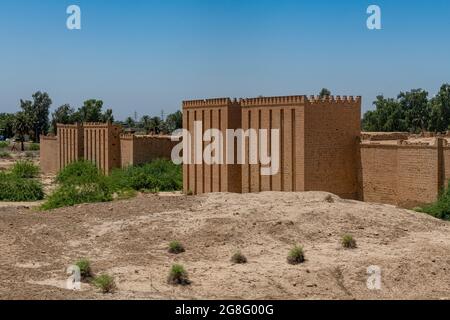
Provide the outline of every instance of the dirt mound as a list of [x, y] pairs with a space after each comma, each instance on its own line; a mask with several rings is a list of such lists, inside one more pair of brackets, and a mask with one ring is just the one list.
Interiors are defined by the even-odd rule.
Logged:
[[[192, 298], [225, 299], [372, 299], [401, 298], [450, 299], [450, 224], [425, 215], [387, 205], [371, 204], [345, 200], [323, 192], [295, 193], [271, 193], [254, 194], [214, 194], [191, 197], [176, 195], [141, 195], [135, 199], [111, 203], [84, 205], [42, 213], [24, 208], [0, 208], [0, 248], [3, 254], [0, 264], [0, 298], [29, 299], [52, 298], [75, 299]], [[84, 285], [79, 293], [64, 289], [67, 267], [81, 256], [91, 259], [94, 272], [111, 274], [115, 277], [118, 289], [114, 295], [103, 295], [88, 285]], [[186, 269], [192, 282], [190, 286], [176, 287], [167, 284], [167, 276], [172, 263], [181, 263]], [[366, 285], [368, 266], [378, 266], [381, 271], [381, 290], [369, 290]], [[289, 251], [296, 244], [303, 245], [306, 261], [299, 265], [288, 265], [286, 258]], [[343, 249], [340, 243], [342, 235], [349, 233], [357, 240], [357, 249]], [[185, 253], [174, 255], [167, 252], [168, 243], [173, 240], [179, 240], [186, 249]], [[248, 259], [248, 264], [233, 264], [229, 259], [239, 249]]]

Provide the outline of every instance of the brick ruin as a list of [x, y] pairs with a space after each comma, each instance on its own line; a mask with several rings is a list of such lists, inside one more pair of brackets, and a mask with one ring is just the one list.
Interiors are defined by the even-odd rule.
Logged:
[[112, 169], [147, 163], [155, 159], [162, 158], [170, 159], [172, 149], [177, 142], [172, 142], [169, 136], [140, 136], [127, 134], [123, 134], [122, 126], [105, 123], [85, 123], [69, 125], [57, 124], [57, 136], [41, 136], [40, 161], [41, 169], [44, 174], [54, 174], [69, 164], [81, 159], [92, 161], [105, 174], [109, 174]]
[[[245, 164], [183, 164], [183, 191], [198, 194], [216, 192], [233, 192], [240, 193], [270, 191], [324, 191], [336, 194], [343, 198], [391, 204], [409, 208], [435, 201], [441, 190], [447, 186], [450, 180], [450, 138], [441, 136], [413, 136], [403, 132], [387, 133], [361, 133], [361, 97], [340, 97], [290, 96], [286, 97], [268, 97], [234, 100], [227, 98], [187, 101], [183, 102], [183, 128], [193, 132], [195, 122], [202, 121], [201, 134], [212, 127], [223, 132], [227, 129], [280, 129], [280, 166], [277, 175], [261, 176], [261, 164], [249, 164], [249, 144], [245, 142]], [[57, 125], [57, 136], [41, 136], [41, 166], [43, 173], [55, 173], [70, 163], [80, 159], [92, 160], [106, 175], [114, 168], [142, 164], [158, 158], [170, 158], [173, 147], [178, 143], [165, 136], [140, 136], [132, 134], [123, 134], [122, 127], [110, 124], [87, 123], [72, 125]], [[197, 151], [192, 139], [188, 151], [193, 156]], [[225, 153], [226, 141], [219, 152]], [[203, 142], [202, 151], [210, 143]]]
[[[343, 198], [392, 204], [410, 208], [419, 205], [435, 201], [440, 191], [447, 185], [450, 178], [450, 149], [446, 140], [438, 137], [419, 142], [409, 141], [409, 135], [405, 133], [383, 133], [377, 134], [361, 133], [361, 97], [346, 97], [289, 96], [285, 97], [268, 97], [234, 100], [226, 98], [187, 101], [183, 102], [183, 118], [184, 128], [192, 132], [196, 121], [202, 121], [202, 133], [211, 128], [219, 129], [223, 132], [227, 129], [280, 129], [280, 169], [277, 175], [265, 176], [260, 174], [261, 164], [248, 164], [249, 152], [248, 136], [245, 145], [245, 163], [240, 165], [234, 164], [183, 164], [184, 191], [197, 194], [217, 192], [306, 191], [324, 191], [336, 194]], [[192, 155], [197, 152], [192, 138], [190, 151]], [[224, 142], [222, 153], [228, 147]], [[207, 143], [203, 142], [203, 151]]]

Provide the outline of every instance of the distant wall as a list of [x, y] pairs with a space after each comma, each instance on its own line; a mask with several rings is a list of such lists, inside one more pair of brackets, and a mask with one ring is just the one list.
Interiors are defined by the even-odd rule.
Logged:
[[439, 192], [444, 187], [450, 176], [450, 149], [445, 146], [442, 139], [437, 139], [435, 145], [411, 145], [399, 144], [395, 145], [371, 144], [361, 144], [361, 174], [363, 191], [362, 196], [364, 201], [387, 203], [409, 208], [433, 202], [438, 198]]
[[138, 165], [150, 162], [156, 159], [171, 159], [171, 153], [174, 146], [180, 142], [175, 141], [171, 141], [170, 136], [139, 136], [126, 134], [128, 135], [121, 135], [120, 139], [121, 155], [121, 166], [125, 167], [133, 165]]
[[43, 174], [56, 174], [59, 168], [58, 157], [58, 140], [56, 136], [41, 136], [40, 141], [40, 162], [41, 170]]
[[74, 124], [72, 125], [57, 125], [58, 152], [58, 158], [59, 170], [71, 163], [82, 159], [84, 147], [83, 142], [83, 126], [80, 124]]

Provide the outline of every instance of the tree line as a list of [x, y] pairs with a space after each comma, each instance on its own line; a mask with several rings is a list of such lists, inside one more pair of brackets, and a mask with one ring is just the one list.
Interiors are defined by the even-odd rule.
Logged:
[[426, 131], [435, 132], [444, 132], [450, 129], [450, 84], [443, 84], [440, 88], [439, 92], [433, 97], [429, 99], [429, 93], [422, 89], [415, 89], [406, 92], [402, 92], [395, 98], [386, 98], [382, 95], [378, 96], [373, 103], [376, 108], [375, 110], [368, 111], [364, 114], [362, 122], [362, 127], [364, 131], [380, 132], [391, 132], [395, 131], [417, 133]]
[[130, 128], [139, 128], [144, 130], [148, 133], [164, 133], [169, 134], [175, 130], [182, 127], [182, 115], [181, 110], [167, 116], [165, 120], [158, 117], [143, 116], [139, 122], [130, 121], [131, 117], [127, 118], [126, 122], [115, 121], [112, 109], [107, 108], [103, 112], [103, 101], [95, 99], [86, 100], [81, 107], [76, 110], [67, 103], [59, 107], [52, 113], [50, 118], [50, 109], [52, 101], [48, 93], [38, 91], [32, 95], [32, 100], [20, 100], [20, 110], [15, 113], [0, 113], [0, 136], [7, 138], [17, 138], [21, 143], [23, 151], [24, 149], [23, 144], [27, 135], [33, 142], [39, 142], [41, 134], [56, 133], [56, 123], [71, 124], [87, 122], [109, 122], [123, 125]]

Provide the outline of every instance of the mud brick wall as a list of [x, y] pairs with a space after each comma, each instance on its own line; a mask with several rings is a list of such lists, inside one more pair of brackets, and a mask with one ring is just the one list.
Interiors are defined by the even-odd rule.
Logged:
[[302, 151], [304, 170], [304, 190], [309, 191], [317, 190], [331, 192], [343, 198], [357, 199], [359, 189], [358, 180], [359, 146], [361, 127], [360, 129], [361, 97], [339, 97], [341, 96], [322, 98], [312, 96], [305, 101], [303, 123], [303, 127], [297, 128], [304, 133]]
[[202, 121], [201, 136], [207, 130], [211, 128], [219, 129], [224, 135], [224, 143], [221, 152], [225, 161], [226, 157], [225, 151], [227, 147], [225, 141], [225, 135], [226, 129], [235, 129], [240, 127], [241, 123], [240, 110], [240, 104], [227, 98], [222, 99], [214, 99], [187, 101], [183, 102], [183, 128], [188, 130], [192, 133], [192, 138], [190, 148], [182, 151], [191, 153], [192, 163], [183, 165], [183, 188], [185, 192], [191, 191], [195, 194], [214, 192], [241, 192], [241, 176], [240, 165], [214, 164], [206, 164], [203, 160], [201, 164], [194, 164], [196, 151], [201, 154], [208, 143], [202, 142], [203, 148], [200, 150], [195, 150], [194, 121]]
[[150, 162], [157, 159], [171, 159], [171, 153], [174, 146], [180, 142], [172, 141], [170, 136], [139, 136], [127, 134], [128, 135], [121, 135], [120, 141], [121, 151], [121, 163], [122, 167], [125, 167], [134, 165], [138, 165]]
[[84, 159], [95, 163], [100, 170], [105, 174], [109, 174], [113, 168], [119, 168], [121, 164], [120, 135], [122, 130], [120, 126], [110, 124], [98, 123], [86, 123], [83, 125], [84, 131]]
[[444, 146], [443, 139], [437, 139], [435, 145], [430, 146], [418, 145], [382, 145], [361, 144], [361, 153], [363, 201], [387, 203], [409, 208], [433, 202], [437, 199], [440, 191], [445, 185], [448, 180], [448, 173], [450, 158], [450, 149]]
[[61, 125], [57, 125], [58, 153], [58, 168], [59, 170], [63, 168], [69, 164], [77, 161], [83, 158], [84, 149], [83, 140], [83, 127], [81, 124], [67, 125]]
[[[304, 118], [304, 114], [305, 96], [290, 96], [284, 97], [254, 98], [241, 100], [242, 110], [242, 128], [245, 130], [251, 129], [279, 129], [279, 139], [280, 168], [277, 174], [269, 176], [265, 176], [261, 175], [261, 164], [249, 164], [250, 149], [249, 140], [250, 139], [246, 138], [245, 149], [245, 163], [242, 167], [242, 192], [249, 192], [274, 191], [299, 191], [304, 190], [303, 154]], [[259, 155], [259, 149], [256, 145], [257, 151]], [[269, 140], [269, 145], [273, 142]]]
[[41, 170], [43, 174], [55, 174], [59, 171], [58, 152], [59, 145], [58, 140], [56, 136], [45, 136], [41, 135], [40, 140], [40, 164]]

